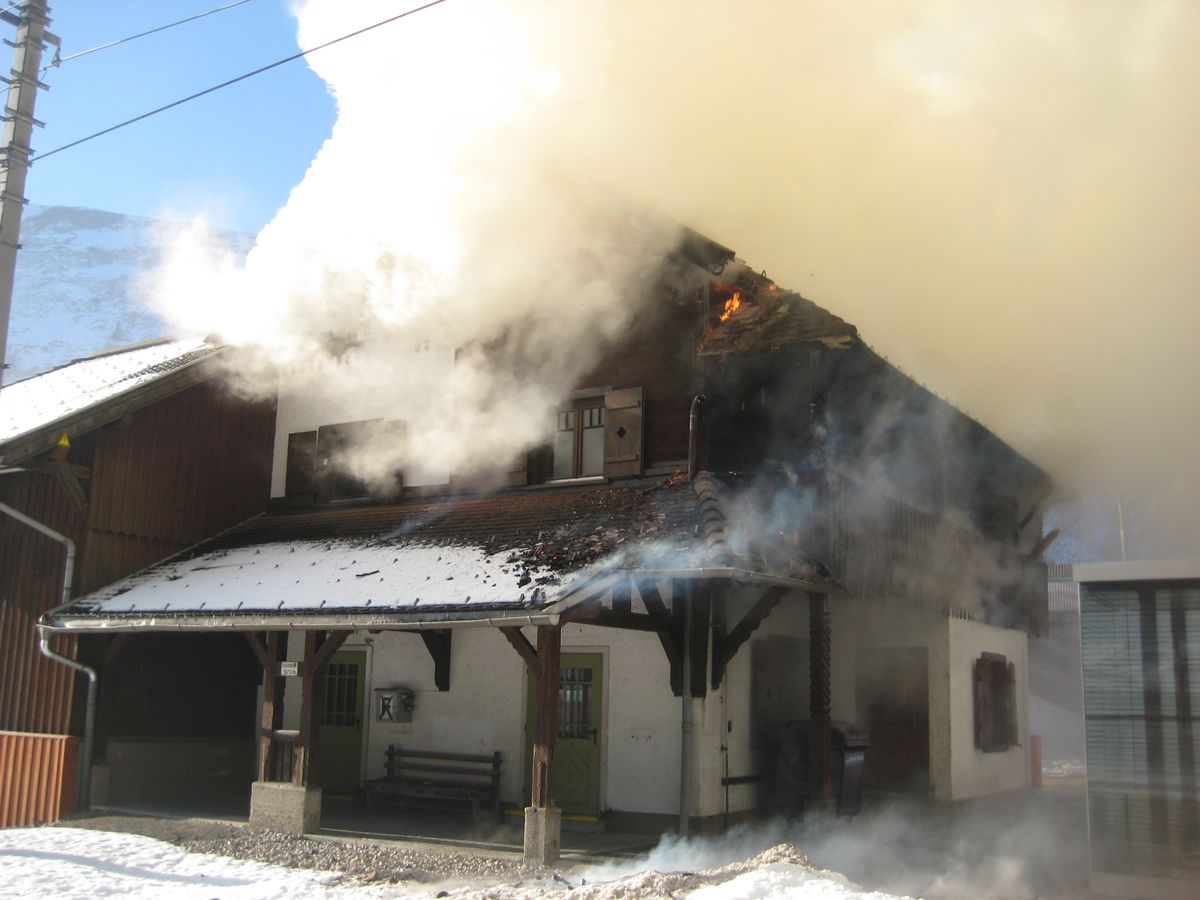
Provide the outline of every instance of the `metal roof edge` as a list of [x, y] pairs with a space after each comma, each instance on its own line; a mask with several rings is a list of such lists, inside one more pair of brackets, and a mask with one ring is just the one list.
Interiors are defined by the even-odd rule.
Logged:
[[515, 627], [558, 624], [559, 615], [545, 609], [536, 611], [484, 610], [437, 614], [423, 613], [417, 616], [402, 612], [384, 613], [307, 614], [300, 611], [258, 614], [213, 613], [209, 615], [195, 614], [149, 613], [143, 616], [51, 615], [57, 612], [53, 610], [43, 616], [41, 625], [55, 631], [70, 633], [174, 632], [183, 631], [222, 632], [251, 632], [269, 630], [343, 630], [403, 630], [416, 631], [463, 627]]

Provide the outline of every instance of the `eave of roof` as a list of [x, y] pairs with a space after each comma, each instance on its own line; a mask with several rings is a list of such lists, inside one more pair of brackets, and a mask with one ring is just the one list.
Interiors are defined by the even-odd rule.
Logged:
[[332, 629], [416, 629], [487, 625], [557, 624], [557, 616], [580, 603], [595, 602], [622, 579], [719, 579], [824, 592], [829, 586], [789, 575], [752, 570], [733, 558], [724, 537], [723, 485], [703, 472], [692, 485], [677, 479], [586, 489], [504, 493], [483, 497], [259, 516], [185, 552], [48, 613], [42, 623], [57, 630], [93, 632], [193, 630]]
[[[187, 341], [168, 341], [124, 351], [137, 366], [131, 371], [123, 372], [117, 366], [110, 383], [97, 382], [69, 401], [62, 402], [54, 414], [30, 422], [28, 426], [18, 424], [0, 444], [0, 464], [16, 465], [53, 447], [61, 435], [75, 436], [88, 432], [212, 377], [215, 371], [213, 360], [225, 348], [198, 339]], [[0, 388], [0, 404], [22, 402], [22, 395], [54, 381], [69, 385], [72, 373], [120, 357], [123, 353], [115, 352], [79, 360], [53, 370]], [[148, 352], [154, 347], [169, 347], [176, 344], [180, 352], [165, 356]]]

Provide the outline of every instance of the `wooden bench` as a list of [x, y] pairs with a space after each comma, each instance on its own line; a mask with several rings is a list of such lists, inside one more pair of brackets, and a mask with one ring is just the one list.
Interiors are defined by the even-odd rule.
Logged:
[[381, 797], [417, 801], [460, 801], [469, 803], [476, 819], [484, 807], [489, 808], [496, 820], [500, 821], [500, 801], [499, 796], [501, 761], [501, 753], [497, 751], [490, 755], [480, 755], [403, 749], [393, 744], [386, 751], [385, 777], [366, 781], [368, 810]]

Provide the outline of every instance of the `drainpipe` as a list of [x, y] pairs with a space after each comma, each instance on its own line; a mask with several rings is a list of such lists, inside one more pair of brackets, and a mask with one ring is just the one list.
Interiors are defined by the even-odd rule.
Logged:
[[689, 580], [686, 584], [683, 600], [685, 604], [681, 674], [682, 678], [681, 706], [680, 791], [678, 827], [680, 834], [686, 838], [690, 830], [690, 786], [693, 750], [693, 700], [691, 692], [691, 671], [692, 667], [691, 646], [693, 582]]
[[[79, 810], [87, 810], [90, 806], [90, 783], [94, 738], [94, 727], [97, 686], [97, 674], [94, 668], [56, 653], [50, 647], [51, 629], [40, 621], [36, 626], [39, 637], [39, 646], [43, 655], [86, 675], [89, 679], [77, 803]], [[62, 603], [56, 610], [69, 604], [77, 548], [71, 539], [5, 503], [0, 502], [0, 511], [44, 535], [64, 545], [66, 549], [62, 593]]]
[[706, 399], [703, 394], [696, 394], [692, 402], [689, 419], [689, 440], [688, 477], [689, 483], [694, 480], [700, 469], [700, 442], [702, 437], [703, 415], [703, 405]]

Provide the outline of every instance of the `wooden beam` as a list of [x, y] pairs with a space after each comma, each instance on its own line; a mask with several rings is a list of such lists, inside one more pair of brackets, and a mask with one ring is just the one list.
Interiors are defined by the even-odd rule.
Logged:
[[439, 691], [450, 691], [450, 669], [451, 659], [452, 629], [437, 629], [435, 630], [423, 630], [419, 633], [434, 662], [434, 680]]
[[683, 606], [681, 602], [674, 603], [674, 609], [669, 613], [656, 585], [652, 583], [638, 582], [638, 591], [649, 613], [653, 616], [670, 623], [669, 629], [656, 631], [668, 660], [670, 667], [670, 682], [673, 693], [677, 696], [682, 696], [683, 621]]
[[271, 661], [268, 656], [268, 652], [266, 648], [259, 639], [256, 633], [250, 632], [244, 632], [243, 635], [247, 641], [258, 660], [261, 666], [265, 669], [271, 667]]
[[350, 635], [349, 631], [328, 632], [324, 641], [320, 643], [313, 654], [308, 654], [308, 634], [316, 634], [312, 632], [306, 633], [306, 648], [305, 659], [301, 667], [302, 675], [306, 671], [314, 675], [318, 674], [319, 670], [342, 645]]
[[524, 635], [518, 627], [500, 627], [500, 631], [521, 657], [529, 669], [536, 674], [540, 672], [540, 661], [537, 651]]
[[305, 631], [304, 663], [300, 666], [301, 689], [302, 693], [299, 728], [299, 735], [293, 749], [292, 783], [306, 788], [311, 782], [313, 774], [313, 752], [315, 741], [315, 683], [322, 655], [320, 651], [334, 643], [332, 633], [319, 648], [317, 640], [319, 635], [314, 631]]
[[766, 590], [728, 635], [723, 635], [718, 639], [714, 637], [713, 669], [711, 682], [714, 689], [719, 687], [727, 667], [741, 647], [782, 599], [788, 589], [781, 587], [771, 587]]
[[826, 595], [809, 591], [810, 663], [810, 747], [809, 774], [810, 796], [818, 808], [832, 802], [832, 730], [830, 714], [831, 710], [831, 639], [830, 620]]
[[575, 622], [602, 627], [607, 627], [654, 632], [668, 632], [674, 627], [670, 617], [662, 617], [655, 615], [612, 611], [590, 605], [589, 607], [574, 607], [560, 618], [560, 624]]
[[561, 633], [558, 626], [539, 626], [537, 636], [537, 656], [542, 662], [535, 683], [536, 716], [533, 758], [531, 805], [535, 808], [545, 809], [553, 805], [553, 764], [554, 748], [557, 736], [561, 650]]
[[267, 633], [266, 644], [261, 659], [263, 667], [263, 699], [258, 738], [258, 747], [256, 780], [262, 782], [270, 780], [270, 770], [272, 737], [282, 713], [282, 703], [277, 702], [277, 688], [281, 683], [277, 672], [278, 668], [277, 663], [282, 635], [275, 631]]
[[612, 612], [616, 614], [630, 614], [632, 611], [632, 605], [631, 596], [632, 588], [631, 579], [622, 579], [618, 584], [613, 587], [612, 596]]
[[107, 645], [104, 652], [104, 666], [111, 666], [114, 662], [116, 658], [127, 644], [131, 636], [129, 633], [119, 633], [112, 636]]

